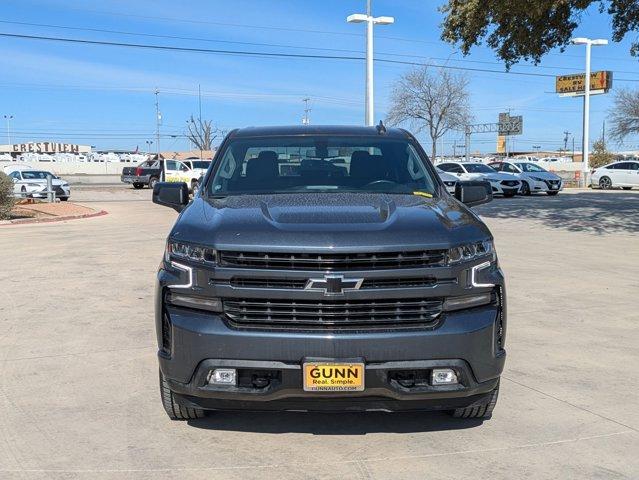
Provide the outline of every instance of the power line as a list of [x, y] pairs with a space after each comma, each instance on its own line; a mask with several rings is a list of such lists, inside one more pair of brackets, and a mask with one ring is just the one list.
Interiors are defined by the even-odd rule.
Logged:
[[[176, 40], [198, 41], [203, 42], [255, 46], [285, 48], [303, 50], [352, 53], [365, 53], [360, 50], [304, 46], [275, 43], [248, 42], [214, 39], [208, 38], [138, 32], [84, 27], [78, 27], [66, 25], [25, 22], [0, 20], [0, 23], [5, 24], [40, 27], [57, 29], [135, 36]], [[494, 65], [501, 65], [500, 62], [464, 59], [456, 59], [436, 57], [430, 57], [412, 54], [405, 54], [394, 52], [377, 52], [377, 55], [396, 57], [419, 58], [423, 59], [483, 64]], [[573, 71], [580, 71], [580, 68], [558, 66], [536, 65], [524, 64], [526, 65], [517, 65], [518, 68], [532, 68]], [[633, 71], [626, 71], [616, 70], [617, 73], [622, 73], [637, 74]]]
[[[216, 22], [201, 20], [184, 19], [156, 16], [129, 14], [118, 12], [110, 12], [80, 9], [68, 7], [67, 8], [73, 10], [81, 10], [84, 12], [120, 17], [140, 18], [145, 19], [165, 21], [173, 23], [184, 23], [206, 25], [224, 26], [238, 28], [246, 28], [266, 30], [316, 34], [349, 36], [354, 37], [362, 37], [358, 33], [299, 28], [283, 27], [278, 27], [267, 25], [261, 25], [221, 22]], [[440, 44], [437, 42], [381, 35], [377, 38], [382, 38], [400, 41], [428, 44]]]
[[[359, 56], [349, 56], [302, 54], [278, 52], [263, 52], [240, 50], [228, 50], [186, 47], [120, 42], [116, 42], [58, 37], [4, 33], [0, 33], [1, 37], [79, 44], [91, 45], [125, 47], [165, 51], [178, 51], [194, 53], [217, 54], [235, 56], [249, 56], [271, 58], [296, 58], [313, 59], [362, 61], [366, 58]], [[381, 63], [441, 68], [455, 70], [525, 76], [555, 78], [555, 75], [542, 73], [526, 72], [505, 71], [477, 68], [446, 65], [376, 58], [375, 61]], [[615, 79], [618, 81], [639, 82], [639, 79]]]

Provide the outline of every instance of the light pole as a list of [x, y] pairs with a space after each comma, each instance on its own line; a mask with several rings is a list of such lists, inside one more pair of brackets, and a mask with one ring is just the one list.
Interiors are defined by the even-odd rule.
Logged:
[[147, 140], [145, 142], [147, 145], [147, 152], [150, 153], [151, 146], [153, 143], [153, 141]]
[[571, 39], [571, 43], [575, 45], [586, 45], [586, 61], [585, 65], [586, 69], [585, 75], [584, 90], [583, 117], [582, 151], [583, 167], [583, 177], [584, 187], [587, 187], [587, 176], [589, 172], [589, 116], [590, 98], [591, 50], [591, 46], [601, 46], [609, 44], [607, 39], [592, 39], [581, 37]]
[[365, 107], [365, 124], [368, 126], [374, 126], [374, 92], [373, 57], [373, 25], [389, 25], [394, 23], [394, 18], [389, 16], [373, 17], [371, 11], [371, 0], [367, 0], [367, 14], [353, 14], [347, 17], [347, 23], [367, 23], [366, 48], [366, 84]]
[[10, 145], [11, 145], [10, 126], [10, 120], [13, 119], [13, 115], [4, 115], [4, 119], [6, 120], [6, 126], [7, 144]]

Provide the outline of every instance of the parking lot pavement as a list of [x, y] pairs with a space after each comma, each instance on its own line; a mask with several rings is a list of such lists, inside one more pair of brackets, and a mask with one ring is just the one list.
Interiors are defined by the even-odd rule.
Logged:
[[222, 413], [189, 423], [169, 422], [159, 402], [152, 310], [153, 279], [175, 212], [149, 203], [150, 192], [119, 188], [74, 191], [74, 199], [109, 212], [108, 216], [55, 224], [0, 227], [0, 249], [3, 253], [0, 289], [0, 479], [169, 479], [253, 479], [276, 478], [357, 479], [470, 478], [477, 479], [562, 478], [639, 479], [639, 339], [637, 298], [639, 262], [639, 192], [566, 192], [554, 197], [499, 199], [477, 209], [492, 230], [507, 279], [509, 300], [508, 356], [496, 412], [489, 422], [460, 421], [439, 413], [384, 414]]

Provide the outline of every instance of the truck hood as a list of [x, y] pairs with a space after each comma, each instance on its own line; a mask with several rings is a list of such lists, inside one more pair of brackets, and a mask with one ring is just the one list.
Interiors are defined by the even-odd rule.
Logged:
[[559, 180], [562, 178], [561, 177], [553, 173], [549, 172], [527, 172], [520, 174], [528, 177], [535, 177], [540, 178], [546, 180]]
[[314, 193], [309, 194], [255, 195], [234, 196], [218, 200], [208, 200], [198, 197], [182, 212], [171, 233], [171, 238], [231, 250], [263, 250], [280, 251], [329, 250], [335, 252], [342, 250], [393, 251], [404, 248], [445, 248], [491, 237], [487, 228], [472, 212], [448, 195], [430, 199], [421, 196], [388, 194]]
[[508, 173], [502, 172], [496, 172], [494, 173], [469, 173], [468, 176], [474, 179], [479, 180], [497, 181], [510, 180], [520, 180], [517, 174]]
[[[45, 179], [28, 179], [26, 180], [22, 180], [21, 183], [27, 183], [40, 184], [46, 186], [47, 184], [47, 180]], [[52, 185], [55, 186], [60, 186], [66, 184], [68, 182], [60, 179], [52, 179]]]

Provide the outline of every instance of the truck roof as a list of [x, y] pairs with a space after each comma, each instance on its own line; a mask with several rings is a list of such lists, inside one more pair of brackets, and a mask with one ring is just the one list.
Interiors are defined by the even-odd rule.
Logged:
[[[291, 126], [279, 126], [247, 127], [238, 129], [231, 132], [230, 137], [243, 138], [273, 136], [295, 136], [318, 135], [345, 136], [378, 136], [380, 135], [376, 127], [355, 126], [345, 125], [295, 125]], [[406, 139], [411, 138], [410, 134], [405, 130], [397, 128], [387, 128], [387, 132], [382, 135], [385, 137]]]

